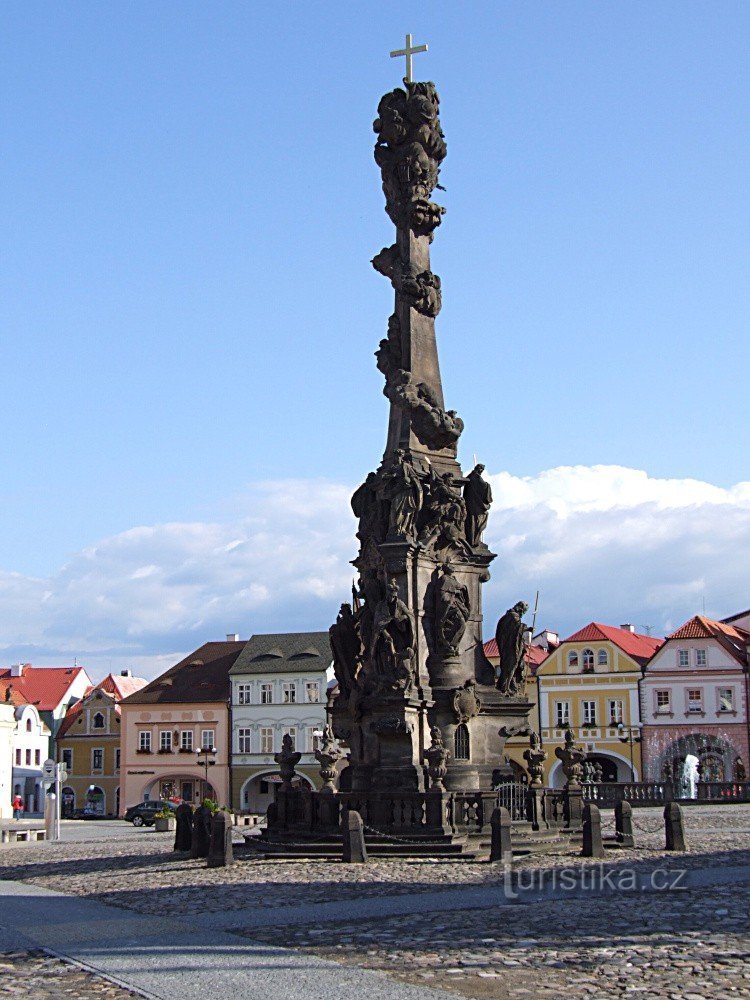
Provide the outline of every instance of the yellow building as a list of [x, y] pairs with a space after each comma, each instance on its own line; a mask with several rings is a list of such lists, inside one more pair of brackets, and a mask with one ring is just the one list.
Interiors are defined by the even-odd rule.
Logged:
[[101, 683], [89, 689], [80, 701], [70, 708], [62, 722], [57, 737], [57, 759], [64, 762], [68, 775], [61, 792], [61, 807], [63, 816], [70, 816], [83, 809], [88, 815], [117, 817], [120, 810], [120, 700], [139, 690], [148, 683], [143, 679], [133, 677], [127, 671], [119, 675], [110, 674]]
[[641, 779], [639, 683], [644, 665], [664, 641], [635, 633], [632, 626], [613, 627], [592, 622], [566, 639], [546, 658], [537, 671], [538, 694], [542, 743], [548, 754], [543, 782], [549, 787], [560, 788], [566, 782], [554, 749], [563, 745], [567, 727], [572, 729], [575, 739], [588, 752], [588, 761], [597, 767], [597, 780], [622, 782]]

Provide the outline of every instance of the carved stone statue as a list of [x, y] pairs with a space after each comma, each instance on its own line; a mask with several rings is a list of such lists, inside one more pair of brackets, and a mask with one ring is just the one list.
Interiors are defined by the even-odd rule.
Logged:
[[352, 510], [359, 521], [357, 536], [363, 542], [367, 537], [375, 536], [379, 540], [381, 516], [380, 503], [378, 496], [379, 479], [375, 472], [370, 472], [363, 483], [359, 486], [352, 496], [351, 501]]
[[328, 629], [333, 658], [334, 671], [339, 687], [345, 699], [349, 697], [356, 685], [364, 654], [364, 649], [358, 623], [348, 602], [342, 603], [336, 622]]
[[413, 659], [415, 650], [415, 630], [413, 617], [408, 607], [398, 596], [398, 585], [394, 579], [390, 581], [386, 598], [380, 602], [375, 613], [370, 659], [378, 680], [379, 686], [409, 692], [414, 681]]
[[496, 684], [501, 693], [508, 697], [523, 696], [527, 668], [527, 637], [531, 630], [522, 620], [522, 616], [528, 611], [528, 605], [524, 602], [519, 602], [499, 619], [496, 631], [496, 639], [500, 660], [500, 669]]
[[387, 213], [397, 227], [409, 226], [417, 235], [430, 235], [440, 223], [444, 209], [428, 200], [438, 182], [439, 167], [447, 151], [438, 116], [439, 99], [433, 83], [406, 82], [406, 90], [398, 88], [383, 96], [378, 107], [378, 116], [372, 126], [378, 137], [375, 146], [375, 159], [381, 170]]
[[543, 766], [544, 762], [547, 758], [547, 753], [541, 746], [539, 735], [531, 729], [529, 736], [529, 748], [524, 751], [523, 758], [526, 760], [530, 782], [530, 787], [538, 787], [542, 786]]
[[335, 740], [331, 726], [327, 724], [324, 728], [321, 743], [318, 749], [313, 752], [320, 765], [320, 773], [323, 783], [320, 791], [330, 793], [335, 792], [336, 764], [344, 754]]
[[473, 470], [468, 474], [464, 488], [464, 498], [467, 512], [466, 521], [466, 535], [468, 543], [474, 548], [481, 543], [483, 533], [486, 527], [493, 498], [490, 484], [483, 479], [482, 474], [485, 468], [483, 464], [477, 464]]
[[585, 758], [585, 751], [579, 746], [575, 744], [572, 731], [568, 729], [565, 736], [565, 747], [557, 747], [554, 754], [561, 762], [563, 772], [566, 777], [566, 788], [576, 788], [580, 786], [583, 773], [583, 762]]
[[674, 769], [673, 764], [669, 761], [664, 763], [662, 770], [662, 779], [667, 782], [672, 782], [674, 779]]
[[425, 546], [447, 547], [452, 546], [460, 551], [467, 553], [471, 551], [465, 538], [465, 528], [466, 510], [465, 503], [460, 491], [454, 485], [450, 473], [439, 475], [432, 468], [427, 483], [427, 510], [419, 540]]
[[282, 738], [282, 747], [280, 752], [274, 755], [274, 760], [279, 766], [279, 770], [282, 781], [282, 787], [286, 789], [291, 789], [291, 783], [294, 778], [296, 773], [295, 769], [301, 757], [301, 753], [294, 750], [291, 736], [287, 733]]
[[387, 376], [383, 394], [395, 405], [411, 413], [414, 432], [422, 443], [435, 450], [455, 446], [465, 426], [462, 420], [454, 411], [446, 411], [441, 408], [433, 391], [426, 383], [417, 382], [410, 372], [399, 368], [390, 371]]
[[438, 650], [453, 655], [458, 655], [459, 649], [471, 612], [468, 588], [456, 579], [452, 565], [444, 562], [442, 569], [442, 574], [437, 581], [435, 607], [435, 643]]
[[445, 747], [439, 727], [433, 726], [430, 731], [431, 739], [431, 746], [425, 752], [425, 756], [428, 762], [428, 771], [432, 789], [444, 791], [443, 779], [447, 772], [447, 764], [450, 754], [449, 750]]
[[416, 535], [416, 520], [422, 505], [423, 495], [421, 480], [411, 461], [401, 448], [394, 453], [393, 461], [390, 467], [382, 476], [382, 497], [388, 502], [390, 511], [389, 526], [389, 538], [413, 540]]

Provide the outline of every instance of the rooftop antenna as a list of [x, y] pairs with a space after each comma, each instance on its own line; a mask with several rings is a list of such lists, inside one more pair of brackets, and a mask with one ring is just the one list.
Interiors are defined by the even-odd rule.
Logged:
[[642, 626], [645, 635], [650, 637], [653, 626], [647, 624]]

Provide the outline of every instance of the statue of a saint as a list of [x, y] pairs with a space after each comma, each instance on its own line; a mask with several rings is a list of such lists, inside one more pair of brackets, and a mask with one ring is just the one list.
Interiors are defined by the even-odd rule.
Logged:
[[[352, 510], [359, 522], [357, 537], [362, 541], [371, 536], [378, 534], [380, 515], [380, 504], [377, 493], [379, 481], [376, 473], [370, 472], [363, 483], [359, 486], [352, 496], [351, 501]], [[378, 542], [383, 538], [377, 538]]]
[[493, 498], [490, 484], [484, 480], [482, 476], [485, 466], [478, 463], [466, 478], [463, 494], [467, 512], [466, 521], [466, 537], [470, 546], [475, 547], [479, 545], [488, 521], [489, 511]]
[[435, 636], [437, 648], [454, 656], [458, 654], [460, 642], [465, 632], [470, 613], [470, 601], [468, 588], [456, 579], [452, 565], [446, 562], [442, 568], [443, 572], [437, 584], [436, 593]]
[[370, 659], [376, 673], [379, 686], [409, 691], [414, 681], [414, 674], [412, 662], [415, 649], [415, 631], [413, 617], [408, 607], [398, 596], [398, 584], [393, 578], [389, 584], [386, 598], [379, 603], [374, 618]]
[[526, 678], [528, 637], [531, 630], [521, 619], [528, 610], [528, 604], [521, 601], [508, 610], [499, 620], [496, 631], [496, 639], [500, 660], [500, 666], [496, 684], [501, 693], [508, 697], [522, 696]]
[[383, 499], [388, 502], [390, 511], [389, 528], [389, 535], [395, 538], [413, 540], [416, 534], [416, 519], [422, 505], [423, 494], [420, 477], [406, 453], [401, 449], [396, 449], [392, 465], [382, 478], [383, 483], [382, 492]]
[[329, 636], [333, 657], [334, 673], [343, 696], [347, 699], [356, 685], [357, 679], [362, 663], [364, 651], [357, 621], [348, 603], [342, 603], [336, 622], [329, 628]]

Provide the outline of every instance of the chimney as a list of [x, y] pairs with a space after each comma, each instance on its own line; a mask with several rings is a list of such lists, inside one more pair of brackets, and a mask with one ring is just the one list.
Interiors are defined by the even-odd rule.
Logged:
[[125, 669], [121, 670], [120, 675], [124, 677], [132, 677], [132, 670], [128, 668], [129, 669]]
[[239, 642], [239, 633], [226, 633], [226, 642]]
[[635, 626], [630, 623], [625, 623], [620, 626], [621, 630], [627, 631], [631, 633], [635, 633]]
[[10, 668], [10, 677], [23, 677], [25, 667], [31, 664], [19, 664], [13, 664]]

